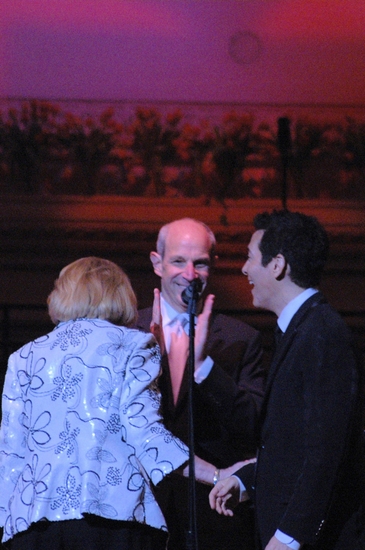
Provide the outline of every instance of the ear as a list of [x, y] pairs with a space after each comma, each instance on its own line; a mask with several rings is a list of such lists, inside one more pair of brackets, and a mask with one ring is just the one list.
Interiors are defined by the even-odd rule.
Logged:
[[281, 280], [285, 277], [287, 269], [287, 263], [284, 256], [282, 254], [278, 254], [272, 261], [272, 267], [273, 273], [275, 277], [277, 280]]
[[152, 263], [153, 267], [155, 273], [160, 277], [162, 276], [162, 259], [161, 255], [154, 251], [153, 250], [150, 254], [150, 259]]

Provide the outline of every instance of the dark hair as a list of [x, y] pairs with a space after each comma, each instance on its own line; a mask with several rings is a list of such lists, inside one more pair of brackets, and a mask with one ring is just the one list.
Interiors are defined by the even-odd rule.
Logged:
[[282, 254], [290, 267], [290, 277], [293, 282], [302, 288], [317, 287], [320, 282], [323, 270], [329, 254], [329, 240], [326, 231], [315, 217], [296, 212], [285, 210], [275, 211], [271, 213], [265, 212], [254, 217], [254, 226], [256, 230], [265, 230], [259, 246], [262, 256], [262, 265], [266, 266], [277, 254]]

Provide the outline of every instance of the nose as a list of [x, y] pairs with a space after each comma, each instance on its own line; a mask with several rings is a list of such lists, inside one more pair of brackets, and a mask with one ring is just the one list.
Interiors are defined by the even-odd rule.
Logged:
[[187, 262], [186, 267], [185, 265], [184, 275], [186, 279], [190, 282], [196, 278], [197, 278], [197, 273], [194, 265], [193, 262]]
[[246, 266], [247, 262], [245, 262], [245, 263], [242, 267], [241, 272], [242, 270], [243, 275], [247, 276], [248, 275], [247, 273]]

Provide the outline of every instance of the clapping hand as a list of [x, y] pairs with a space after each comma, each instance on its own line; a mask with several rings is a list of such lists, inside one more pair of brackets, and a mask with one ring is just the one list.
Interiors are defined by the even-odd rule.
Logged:
[[197, 322], [195, 334], [195, 369], [199, 368], [202, 363], [206, 357], [206, 344], [209, 332], [209, 326], [210, 318], [214, 302], [214, 295], [210, 294], [206, 298], [203, 309], [197, 319]]
[[156, 339], [156, 340], [160, 347], [161, 355], [165, 352], [165, 345], [163, 332], [161, 311], [160, 300], [160, 293], [159, 289], [155, 288], [154, 291], [154, 298], [152, 312], [152, 319], [150, 325], [150, 330]]

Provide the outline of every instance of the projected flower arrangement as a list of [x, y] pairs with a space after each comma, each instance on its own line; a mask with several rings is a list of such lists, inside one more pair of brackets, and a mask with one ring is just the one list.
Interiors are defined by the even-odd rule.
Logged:
[[[214, 124], [206, 118], [194, 123], [180, 110], [174, 109], [163, 115], [157, 108], [137, 107], [133, 115], [126, 120], [119, 120], [114, 109], [108, 106], [98, 117], [84, 116], [69, 112], [52, 103], [36, 100], [25, 102], [17, 109], [12, 107], [0, 115], [0, 193], [37, 194], [149, 196], [159, 197], [200, 197], [207, 203], [229, 199], [280, 197], [283, 174], [283, 158], [277, 142], [277, 129], [268, 123], [255, 121], [253, 116], [232, 111], [223, 114], [220, 122]], [[297, 118], [291, 129], [291, 144], [287, 159], [288, 194], [294, 198], [365, 199], [365, 123], [345, 117], [340, 121], [319, 122], [314, 119]]]

